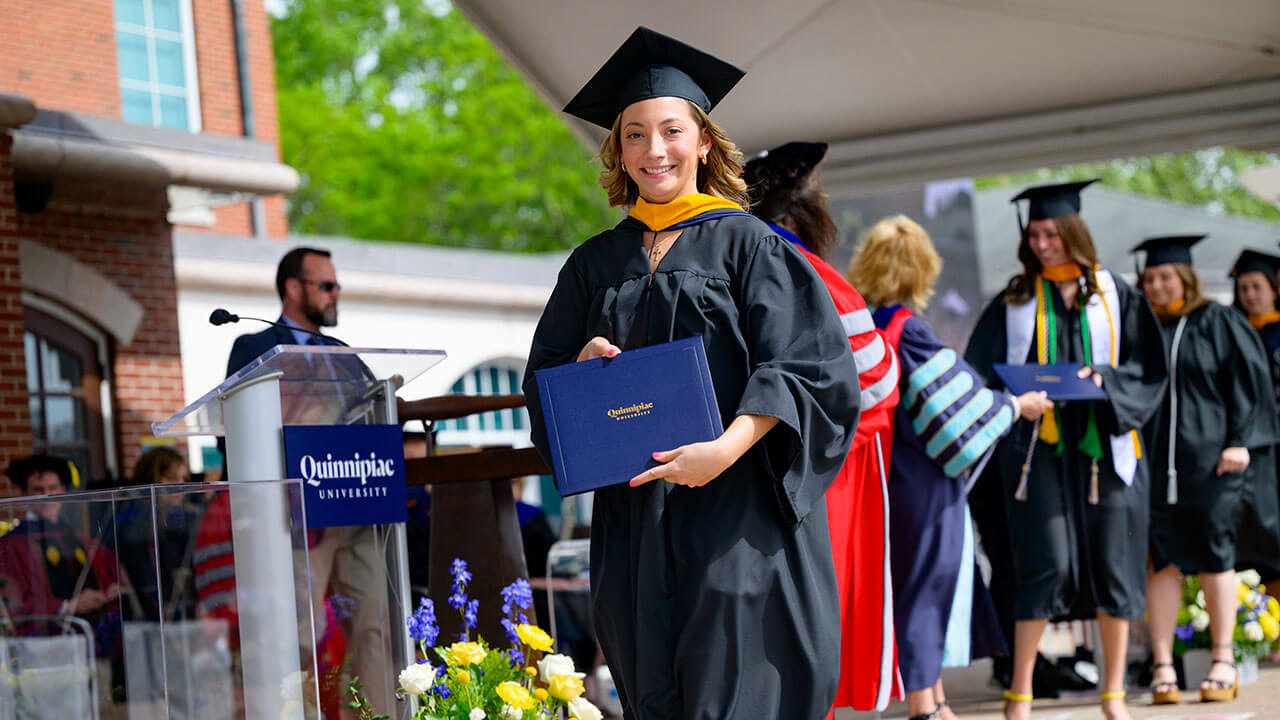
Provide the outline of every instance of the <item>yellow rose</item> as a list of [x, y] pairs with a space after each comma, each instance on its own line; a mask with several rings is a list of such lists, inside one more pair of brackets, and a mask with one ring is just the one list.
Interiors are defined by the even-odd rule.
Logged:
[[461, 683], [465, 685], [470, 683], [471, 679], [469, 672], [465, 670], [457, 670], [455, 675], [459, 683]]
[[1237, 599], [1239, 604], [1245, 604], [1251, 590], [1247, 585], [1240, 583], [1237, 587]]
[[521, 641], [535, 650], [549, 653], [552, 649], [552, 641], [550, 636], [540, 628], [536, 626], [526, 624], [522, 624], [517, 627], [517, 634]]
[[1280, 637], [1280, 621], [1269, 614], [1262, 613], [1258, 617], [1258, 621], [1262, 628], [1264, 633], [1264, 638], [1268, 641], [1274, 641]]
[[550, 694], [567, 702], [572, 700], [583, 694], [584, 690], [582, 679], [573, 675], [554, 675], [549, 684], [549, 688]]
[[534, 699], [522, 685], [510, 681], [506, 681], [497, 686], [496, 691], [500, 698], [509, 705], [522, 710], [533, 708], [536, 704]]
[[449, 652], [454, 661], [462, 666], [477, 665], [482, 662], [486, 654], [482, 647], [477, 642], [458, 642], [449, 647]]
[[546, 701], [549, 695], [547, 690], [543, 688], [536, 688], [534, 691], [534, 696], [540, 701]]
[[1279, 620], [1280, 620], [1280, 600], [1278, 600], [1274, 597], [1269, 597], [1266, 605], [1267, 613]]

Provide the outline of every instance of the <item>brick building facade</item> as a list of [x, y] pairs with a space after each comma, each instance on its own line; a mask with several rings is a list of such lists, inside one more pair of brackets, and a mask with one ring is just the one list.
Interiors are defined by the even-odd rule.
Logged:
[[[288, 232], [283, 195], [297, 186], [297, 173], [280, 163], [269, 20], [260, 0], [19, 0], [0, 4], [0, 26], [7, 29], [0, 47], [0, 471], [13, 459], [36, 450], [73, 457], [89, 485], [106, 485], [128, 475], [151, 433], [150, 425], [184, 405], [173, 250], [174, 225], [225, 235], [282, 237]], [[15, 494], [13, 486], [0, 482], [0, 496]]]

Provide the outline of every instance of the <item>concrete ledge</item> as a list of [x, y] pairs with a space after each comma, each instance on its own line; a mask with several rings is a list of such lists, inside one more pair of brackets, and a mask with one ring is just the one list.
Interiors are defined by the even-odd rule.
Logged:
[[300, 178], [296, 170], [283, 164], [141, 146], [115, 145], [21, 130], [13, 131], [14, 140], [12, 154], [14, 167], [17, 172], [40, 178], [54, 179], [60, 176], [155, 186], [182, 185], [229, 192], [245, 192], [264, 195], [290, 193], [298, 187]]
[[144, 308], [130, 295], [97, 271], [67, 255], [35, 242], [19, 240], [19, 261], [23, 288], [57, 300], [95, 322], [125, 346], [130, 344], [139, 327], [144, 315]]
[[16, 95], [0, 93], [0, 128], [10, 128], [22, 126], [32, 121], [36, 116], [37, 112], [35, 104], [28, 98]]

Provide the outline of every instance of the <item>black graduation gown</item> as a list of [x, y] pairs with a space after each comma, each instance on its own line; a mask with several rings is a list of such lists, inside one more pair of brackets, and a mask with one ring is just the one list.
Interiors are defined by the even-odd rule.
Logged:
[[[1013, 499], [1035, 425], [1019, 422], [1002, 442], [993, 463], [999, 472], [1011, 542], [1016, 589], [1014, 610], [1016, 619], [1082, 619], [1101, 613], [1120, 618], [1138, 618], [1144, 612], [1149, 508], [1149, 478], [1145, 451], [1139, 459], [1133, 485], [1125, 485], [1114, 469], [1108, 436], [1141, 429], [1155, 411], [1167, 379], [1159, 326], [1145, 298], [1117, 276], [1115, 280], [1120, 310], [1120, 342], [1117, 367], [1092, 366], [1102, 377], [1108, 400], [1095, 402], [1098, 428], [1102, 436], [1103, 456], [1099, 463], [1099, 504], [1088, 503], [1092, 461], [1077, 448], [1087, 426], [1088, 404], [1067, 402], [1056, 407], [1064, 450], [1059, 456], [1056, 446], [1038, 441], [1032, 458], [1026, 502]], [[1007, 344], [1006, 311], [1003, 291], [986, 307], [970, 339], [965, 357], [993, 389], [1004, 388], [992, 365], [1006, 362]], [[1056, 362], [1086, 364], [1081, 338], [1081, 312], [1067, 309], [1057, 291], [1048, 294], [1057, 316]], [[1033, 341], [1026, 362], [1036, 363], [1036, 347]]]
[[[1255, 568], [1270, 585], [1280, 576], [1280, 548], [1271, 544], [1278, 541], [1275, 534], [1280, 530], [1272, 526], [1280, 526], [1280, 454], [1280, 439], [1265, 459], [1272, 467], [1273, 471], [1269, 476], [1264, 466], [1254, 467], [1253, 460], [1247, 472], [1246, 495], [1241, 526], [1241, 536], [1237, 548], [1237, 568]], [[1267, 354], [1277, 410], [1277, 428], [1280, 432], [1280, 323], [1272, 323], [1258, 330]]]
[[823, 718], [835, 697], [839, 668], [840, 620], [824, 496], [845, 458], [856, 428], [859, 388], [851, 349], [823, 281], [797, 250], [755, 218], [734, 215], [685, 227], [651, 278], [642, 243], [643, 225], [630, 217], [575, 249], [563, 268], [534, 335], [524, 382], [535, 446], [549, 458], [533, 371], [574, 361], [587, 340], [599, 334], [626, 350], [701, 334], [725, 426], [741, 413], [778, 417], [781, 422], [719, 478], [697, 489], [656, 481], [634, 489], [624, 485], [595, 492], [591, 552], [593, 620], [628, 718]]
[[[1151, 560], [1156, 571], [1171, 564], [1188, 573], [1233, 571], [1237, 564], [1237, 548], [1243, 538], [1273, 539], [1258, 550], [1280, 551], [1280, 540], [1275, 540], [1277, 517], [1254, 517], [1244, 526], [1249, 479], [1256, 473], [1275, 478], [1271, 449], [1277, 439], [1276, 408], [1268, 360], [1261, 339], [1240, 313], [1212, 301], [1186, 315], [1176, 360], [1169, 363], [1174, 377], [1157, 414], [1148, 425], [1146, 435], [1151, 453]], [[1215, 471], [1221, 451], [1228, 447], [1247, 447], [1251, 457], [1249, 471], [1217, 475]], [[1175, 505], [1168, 502], [1171, 397], [1177, 393], [1176, 443], [1174, 447], [1174, 466], [1177, 472]], [[1172, 318], [1161, 326], [1168, 354], [1179, 321]], [[1255, 528], [1255, 523], [1268, 521], [1267, 525]]]

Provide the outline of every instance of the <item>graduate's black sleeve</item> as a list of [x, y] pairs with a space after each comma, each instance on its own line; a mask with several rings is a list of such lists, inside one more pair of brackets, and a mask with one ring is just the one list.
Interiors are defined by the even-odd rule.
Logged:
[[1102, 377], [1107, 400], [1096, 403], [1099, 428], [1109, 435], [1118, 435], [1143, 428], [1159, 407], [1164, 397], [1168, 375], [1164, 341], [1156, 319], [1145, 297], [1117, 276], [1115, 280], [1120, 309], [1120, 340], [1116, 367], [1095, 364], [1090, 367]]
[[588, 312], [589, 292], [578, 266], [578, 253], [574, 252], [563, 266], [534, 333], [522, 385], [531, 425], [531, 440], [548, 467], [553, 466], [534, 371], [562, 365], [575, 361], [583, 347], [590, 338], [586, 337], [586, 316]]
[[984, 309], [969, 339], [964, 355], [965, 360], [983, 379], [988, 387], [993, 390], [1004, 390], [1004, 384], [994, 371], [993, 364], [1007, 362], [1007, 334], [1005, 318], [1005, 304], [1003, 300], [1003, 293], [999, 293]]
[[751, 371], [735, 414], [776, 417], [780, 422], [762, 440], [756, 452], [763, 452], [783, 509], [793, 522], [799, 522], [820, 501], [844, 462], [855, 433], [859, 414], [859, 376], [847, 338], [825, 285], [809, 262], [780, 238], [766, 237], [759, 242], [745, 266], [737, 288], [742, 330]]
[[1220, 351], [1226, 351], [1229, 360], [1221, 369], [1222, 396], [1227, 400], [1227, 447], [1263, 448], [1276, 444], [1276, 409], [1268, 356], [1260, 337], [1239, 313], [1229, 310], [1217, 313], [1221, 317], [1213, 328]]

